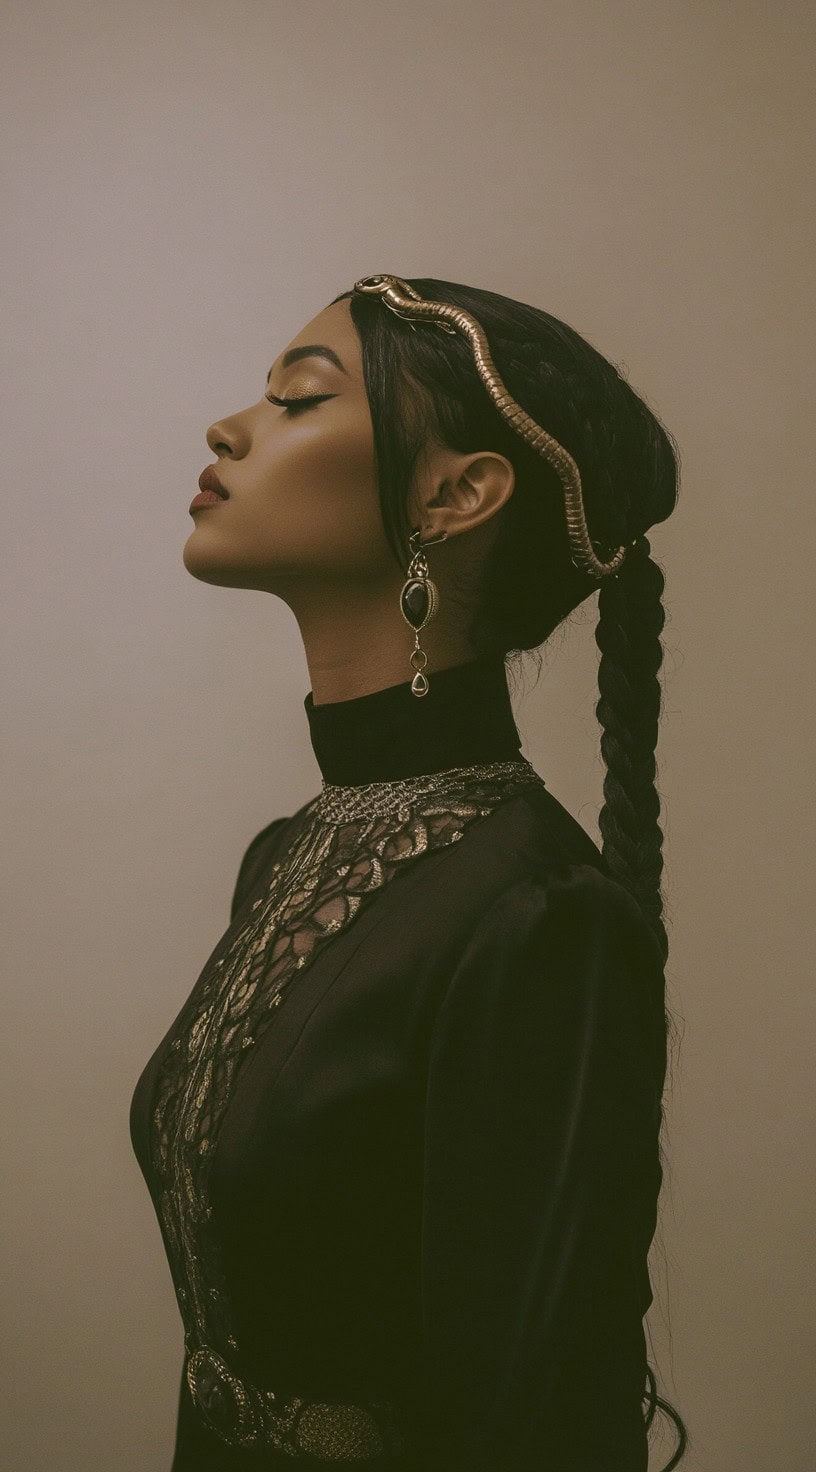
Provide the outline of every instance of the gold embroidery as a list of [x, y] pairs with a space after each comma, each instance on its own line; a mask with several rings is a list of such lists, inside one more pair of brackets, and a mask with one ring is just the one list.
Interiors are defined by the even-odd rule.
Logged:
[[281, 1404], [273, 1393], [242, 1381], [221, 1351], [238, 1352], [216, 1239], [212, 1231], [208, 1186], [212, 1157], [240, 1063], [273, 1020], [290, 984], [317, 953], [401, 870], [424, 854], [459, 841], [468, 826], [526, 788], [545, 785], [524, 758], [509, 762], [485, 763], [394, 781], [354, 787], [324, 783], [320, 793], [303, 811], [291, 834], [284, 828], [282, 856], [270, 867], [262, 893], [243, 905], [224, 937], [222, 954], [205, 968], [180, 1018], [176, 1037], [164, 1054], [153, 1104], [151, 1154], [161, 1184], [160, 1211], [185, 1334], [188, 1385], [199, 1412], [222, 1440], [233, 1446], [272, 1445], [294, 1458], [317, 1454], [338, 1461], [369, 1460], [387, 1448], [400, 1450], [399, 1430], [389, 1404], [371, 1401], [367, 1407], [307, 1403], [297, 1396]]

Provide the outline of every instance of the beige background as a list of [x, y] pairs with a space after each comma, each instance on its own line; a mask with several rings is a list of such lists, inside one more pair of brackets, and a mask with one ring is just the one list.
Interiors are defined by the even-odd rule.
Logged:
[[[359, 276], [378, 271], [457, 278], [531, 301], [566, 319], [627, 371], [682, 443], [681, 504], [651, 540], [667, 576], [666, 707], [659, 749], [670, 907], [669, 998], [683, 1036], [667, 1101], [671, 1163], [653, 1257], [652, 1360], [694, 1438], [682, 1472], [805, 1472], [813, 1467], [813, 1116], [811, 724], [813, 425], [813, 9], [808, 3], [411, 3], [262, 2], [17, 3], [3, 7], [3, 609], [3, 857], [5, 1290], [3, 1472], [168, 1472], [183, 1338], [156, 1221], [129, 1143], [127, 1117], [133, 1085], [225, 926], [238, 862], [250, 838], [274, 816], [294, 810], [320, 786], [302, 703], [310, 684], [294, 619], [276, 598], [197, 583], [181, 562], [209, 422], [258, 398], [269, 363], [305, 322]], [[541, 680], [515, 700], [527, 756], [594, 837], [601, 798], [593, 598], [549, 651]], [[653, 1447], [653, 1468], [662, 1467], [671, 1439]]]

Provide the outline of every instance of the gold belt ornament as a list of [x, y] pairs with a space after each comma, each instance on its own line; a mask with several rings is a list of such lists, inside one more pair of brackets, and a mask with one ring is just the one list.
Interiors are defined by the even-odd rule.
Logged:
[[204, 1345], [188, 1357], [186, 1376], [193, 1402], [209, 1428], [230, 1446], [245, 1447], [269, 1445], [294, 1459], [309, 1456], [337, 1462], [367, 1462], [388, 1453], [400, 1454], [404, 1449], [394, 1406], [385, 1401], [371, 1400], [367, 1406], [311, 1401], [296, 1395], [280, 1401], [273, 1391], [261, 1389], [237, 1377], [217, 1352]]

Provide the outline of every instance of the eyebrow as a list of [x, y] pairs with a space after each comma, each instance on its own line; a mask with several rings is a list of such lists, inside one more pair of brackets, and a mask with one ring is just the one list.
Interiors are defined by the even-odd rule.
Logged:
[[[343, 372], [348, 373], [335, 351], [329, 346], [322, 344], [313, 344], [291, 348], [284, 354], [281, 365], [284, 370], [296, 362], [308, 356], [318, 356], [326, 359], [337, 367]], [[267, 387], [272, 374], [271, 367], [266, 379]]]

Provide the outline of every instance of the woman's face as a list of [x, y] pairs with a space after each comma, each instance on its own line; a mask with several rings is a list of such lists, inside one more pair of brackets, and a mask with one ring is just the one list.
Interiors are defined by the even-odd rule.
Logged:
[[[303, 328], [273, 363], [267, 385], [257, 402], [212, 424], [205, 438], [218, 463], [213, 467], [229, 499], [191, 510], [194, 528], [183, 549], [184, 566], [194, 576], [211, 583], [296, 595], [316, 580], [327, 592], [327, 584], [400, 578], [400, 574], [383, 532], [375, 472], [372, 425], [363, 377], [360, 342], [351, 317], [348, 298], [327, 307]], [[284, 398], [325, 396], [301, 408], [287, 409], [266, 400], [266, 392]], [[317, 344], [332, 352], [339, 362], [317, 354], [296, 354], [297, 350]]]
[[[412, 677], [408, 659], [415, 636], [401, 613], [400, 594], [408, 570], [395, 559], [384, 533], [375, 470], [373, 430], [363, 375], [361, 344], [351, 317], [349, 298], [342, 298], [313, 318], [273, 362], [266, 392], [285, 399], [316, 397], [301, 409], [286, 409], [267, 400], [263, 391], [257, 402], [211, 425], [206, 440], [217, 460], [214, 470], [228, 498], [190, 511], [195, 524], [182, 552], [185, 569], [204, 582], [274, 592], [291, 608], [301, 630], [316, 702], [346, 699]], [[430, 566], [440, 594], [440, 611], [421, 635], [431, 670], [472, 658], [468, 590], [474, 569], [499, 529], [495, 515], [513, 489], [513, 470], [509, 460], [493, 452], [460, 454], [430, 438], [411, 496], [411, 523], [428, 536], [445, 530], [448, 540], [432, 548]], [[321, 344], [323, 355], [304, 351]]]

